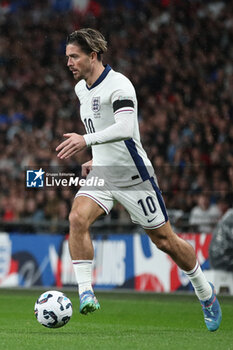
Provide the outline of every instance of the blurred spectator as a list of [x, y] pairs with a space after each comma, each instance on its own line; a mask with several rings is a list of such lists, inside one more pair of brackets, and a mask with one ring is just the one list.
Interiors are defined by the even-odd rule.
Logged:
[[30, 219], [35, 221], [39, 221], [44, 219], [44, 212], [42, 208], [40, 208], [40, 205], [36, 202], [35, 198], [29, 198], [25, 203], [25, 210], [23, 216], [25, 218]]
[[198, 195], [197, 205], [191, 210], [189, 221], [190, 225], [190, 226], [194, 228], [195, 231], [200, 232], [211, 232], [212, 230], [216, 225], [218, 221], [222, 215], [223, 214], [218, 206], [210, 203], [210, 198], [208, 194], [203, 192]]
[[11, 199], [5, 196], [4, 196], [1, 201], [2, 209], [2, 217], [3, 221], [12, 221], [16, 219], [16, 215], [14, 209]]
[[233, 209], [228, 209], [213, 231], [213, 236], [209, 248], [209, 252], [210, 264], [211, 268], [218, 270], [222, 270], [229, 271], [233, 272]]

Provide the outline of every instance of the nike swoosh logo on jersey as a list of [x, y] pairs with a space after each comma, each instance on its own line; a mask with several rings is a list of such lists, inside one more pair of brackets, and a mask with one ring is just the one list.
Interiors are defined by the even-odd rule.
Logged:
[[150, 219], [147, 220], [148, 222], [149, 223], [153, 221], [156, 217], [152, 218], [154, 219], [148, 220]]

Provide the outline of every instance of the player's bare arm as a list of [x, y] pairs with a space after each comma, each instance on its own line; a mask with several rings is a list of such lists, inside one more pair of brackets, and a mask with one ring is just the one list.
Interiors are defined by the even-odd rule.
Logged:
[[61, 143], [56, 149], [57, 152], [60, 152], [56, 155], [61, 159], [66, 159], [72, 156], [76, 153], [81, 151], [82, 150], [87, 146], [85, 140], [83, 136], [75, 133], [67, 133], [63, 135], [63, 136], [67, 139]]

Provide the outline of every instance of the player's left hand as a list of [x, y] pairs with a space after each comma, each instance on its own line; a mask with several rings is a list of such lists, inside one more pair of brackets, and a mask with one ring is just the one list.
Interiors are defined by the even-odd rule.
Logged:
[[74, 133], [69, 133], [62, 135], [67, 139], [61, 143], [55, 150], [59, 152], [57, 155], [60, 159], [66, 159], [70, 157], [76, 153], [81, 151], [82, 150], [86, 147], [86, 143], [84, 137], [81, 135]]

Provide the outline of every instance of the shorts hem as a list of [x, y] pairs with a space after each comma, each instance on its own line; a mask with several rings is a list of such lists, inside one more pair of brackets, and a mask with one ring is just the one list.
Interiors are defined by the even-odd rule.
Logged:
[[93, 196], [89, 194], [85, 193], [77, 193], [75, 197], [76, 198], [80, 196], [84, 196], [89, 198], [96, 202], [105, 212], [108, 215], [110, 212], [107, 207], [96, 198]]
[[164, 221], [156, 225], [150, 226], [141, 226], [145, 229], [156, 229], [164, 225], [165, 223], [166, 225], [167, 220], [164, 220]]

